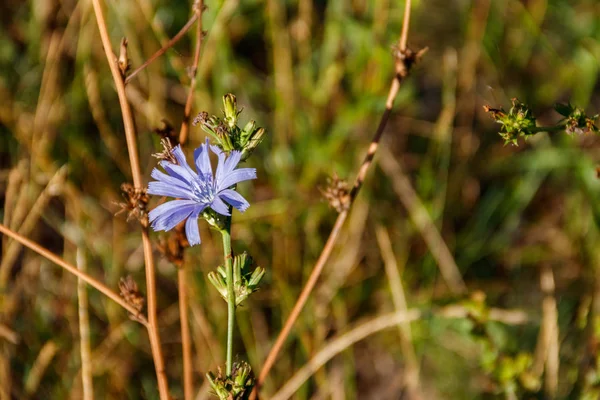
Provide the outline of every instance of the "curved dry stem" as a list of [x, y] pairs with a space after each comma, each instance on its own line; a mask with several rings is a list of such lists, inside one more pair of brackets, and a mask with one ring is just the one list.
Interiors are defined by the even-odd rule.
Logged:
[[364, 323], [333, 340], [325, 346], [305, 365], [299, 370], [293, 376], [275, 395], [271, 397], [271, 400], [283, 400], [291, 398], [296, 391], [301, 387], [303, 383], [319, 369], [335, 356], [359, 341], [373, 334], [385, 329], [394, 327], [400, 324], [412, 322], [420, 318], [422, 313], [418, 310], [413, 309], [405, 311], [400, 311], [395, 313], [387, 314], [374, 318]]
[[61, 258], [34, 242], [13, 231], [0, 223], [0, 232], [13, 239], [30, 249], [63, 268], [87, 283], [114, 301], [128, 311], [144, 324], [147, 324], [146, 320], [142, 315], [138, 315], [139, 311], [129, 304], [120, 296], [98, 280], [81, 271], [76, 267], [68, 263]]
[[[180, 319], [182, 346], [183, 364], [184, 396], [185, 400], [192, 400], [194, 388], [193, 379], [192, 350], [190, 331], [187, 296], [187, 285], [185, 277], [185, 265], [179, 268], [178, 273], [178, 290], [180, 306]], [[193, 98], [193, 94], [196, 83], [197, 70], [200, 58], [202, 40], [204, 36], [202, 18], [202, 14], [204, 10], [203, 0], [197, 0], [194, 4], [194, 15], [198, 21], [196, 37], [196, 44], [194, 54], [194, 59], [191, 72], [192, 73], [189, 92], [186, 101], [183, 120], [181, 126], [179, 137], [179, 141], [182, 146], [187, 142], [191, 112], [191, 107]]]
[[184, 398], [185, 400], [189, 400], [193, 399], [193, 375], [192, 352], [189, 321], [187, 295], [188, 291], [187, 289], [186, 270], [184, 266], [183, 266], [178, 269], [178, 281], [179, 303], [180, 320], [182, 347], [183, 361]]
[[[81, 369], [83, 396], [83, 400], [94, 400], [94, 395], [92, 373], [92, 366], [91, 347], [87, 292], [83, 280], [79, 279], [77, 283], [78, 307], [80, 342]], [[76, 257], [76, 263], [79, 270], [85, 273], [86, 267], [86, 263], [84, 250], [78, 246]]]
[[[99, 0], [92, 0], [98, 27], [108, 63], [112, 74], [118, 96], [122, 114], [134, 185], [137, 189], [142, 187], [142, 177], [140, 169], [133, 116], [126, 96], [124, 80], [119, 68], [117, 59], [113, 53], [102, 8]], [[148, 331], [157, 378], [159, 391], [161, 400], [169, 400], [168, 385], [160, 341], [160, 336], [157, 323], [156, 306], [156, 295], [155, 272], [152, 250], [147, 228], [142, 228], [142, 239], [145, 263], [145, 269], [147, 289]]]
[[125, 80], [125, 84], [128, 84], [136, 75], [147, 67], [159, 57], [163, 55], [166, 51], [174, 45], [186, 34], [196, 21], [199, 17], [199, 13], [195, 13], [186, 24], [182, 28], [167, 44], [157, 51], [140, 66], [130, 73]]
[[261, 386], [264, 382], [297, 319], [316, 283], [329, 257], [338, 238], [341, 229], [348, 215], [349, 210], [361, 187], [379, 145], [380, 140], [391, 114], [394, 101], [399, 91], [402, 80], [407, 76], [412, 66], [422, 53], [412, 54], [410, 59], [406, 48], [408, 29], [408, 22], [410, 18], [410, 1], [406, 1], [404, 27], [399, 42], [399, 53], [396, 57], [395, 69], [396, 73], [391, 83], [386, 102], [386, 107], [370, 145], [366, 156], [360, 167], [351, 192], [348, 207], [339, 214], [326, 243], [299, 297], [266, 359], [250, 399], [255, 399]]
[[195, 4], [195, 15], [197, 15], [198, 23], [196, 39], [196, 44], [193, 64], [191, 68], [191, 74], [190, 90], [187, 97], [184, 112], [184, 116], [181, 127], [179, 137], [180, 144], [184, 144], [187, 142], [193, 97], [194, 90], [196, 83], [197, 72], [200, 56], [202, 41], [204, 35], [203, 31], [202, 14], [204, 7], [203, 0], [198, 0]]

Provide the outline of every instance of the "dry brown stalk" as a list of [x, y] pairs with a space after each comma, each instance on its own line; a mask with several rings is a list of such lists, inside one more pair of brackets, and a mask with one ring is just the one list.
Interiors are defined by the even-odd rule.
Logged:
[[[134, 121], [130, 106], [127, 100], [125, 89], [125, 82], [119, 68], [118, 61], [113, 52], [100, 0], [92, 0], [97, 23], [106, 56], [116, 88], [122, 114], [134, 186], [139, 189], [143, 186], [138, 154]], [[159, 391], [161, 400], [169, 400], [168, 385], [160, 341], [160, 336], [157, 321], [156, 289], [154, 261], [147, 227], [142, 227], [142, 240], [145, 266], [147, 293], [147, 306], [148, 322], [147, 326], [157, 378]]]
[[190, 19], [172, 39], [168, 41], [166, 45], [162, 47], [140, 66], [130, 73], [125, 80], [125, 84], [129, 83], [137, 74], [143, 70], [159, 57], [164, 54], [167, 50], [177, 43], [187, 32], [199, 18], [199, 13], [195, 13]]
[[194, 89], [196, 85], [197, 70], [200, 58], [200, 53], [202, 44], [202, 40], [204, 35], [203, 30], [202, 17], [202, 13], [204, 9], [204, 4], [203, 0], [196, 0], [194, 4], [194, 10], [198, 20], [198, 23], [196, 39], [196, 44], [193, 63], [190, 74], [191, 78], [190, 86], [190, 90], [187, 97], [184, 112], [184, 116], [181, 127], [179, 137], [179, 141], [182, 145], [187, 143], [193, 98]]
[[[284, 400], [290, 398], [308, 378], [335, 356], [354, 344], [373, 334], [398, 325], [415, 321], [423, 317], [423, 312], [415, 308], [386, 314], [375, 317], [332, 339], [324, 346], [299, 370], [293, 376], [270, 400]], [[522, 324], [528, 322], [528, 317], [524, 312], [517, 310], [491, 309], [489, 317], [490, 321], [496, 321], [508, 324]], [[460, 305], [453, 305], [434, 310], [433, 314], [441, 318], [466, 318], [470, 311]]]
[[420, 51], [416, 53], [407, 48], [408, 29], [410, 18], [411, 1], [408, 0], [405, 5], [405, 13], [402, 33], [395, 52], [395, 73], [387, 96], [386, 107], [370, 145], [366, 156], [360, 167], [351, 192], [348, 207], [339, 213], [326, 243], [308, 279], [293, 308], [264, 363], [255, 387], [250, 397], [254, 399], [258, 396], [258, 391], [268, 375], [292, 328], [316, 284], [331, 253], [339, 235], [341, 229], [349, 213], [350, 206], [360, 190], [377, 149], [385, 127], [391, 114], [394, 101], [399, 91], [401, 83], [407, 76], [412, 66], [419, 59], [426, 49]]
[[421, 234], [437, 264], [443, 278], [452, 292], [456, 294], [461, 294], [466, 291], [466, 287], [453, 256], [440, 233], [431, 218], [426, 208], [415, 191], [409, 179], [404, 173], [399, 163], [388, 150], [383, 148], [380, 163], [382, 168], [390, 179], [394, 190], [407, 210], [411, 219]]
[[[388, 277], [393, 302], [396, 312], [408, 312], [407, 303], [403, 285], [398, 266], [389, 235], [385, 227], [381, 225], [376, 225], [376, 237], [384, 263], [385, 270]], [[401, 347], [404, 356], [406, 360], [406, 367], [405, 380], [409, 394], [408, 398], [412, 400], [422, 399], [419, 387], [419, 362], [412, 341], [412, 333], [410, 323], [406, 321], [399, 323]]]
[[[88, 274], [81, 271], [76, 267], [68, 263], [45, 248], [15, 232], [5, 226], [0, 224], [0, 233], [6, 235], [51, 261], [78, 277], [120, 305], [132, 314], [137, 315], [138, 311], [108, 287]], [[142, 324], [146, 324], [145, 318], [140, 315]]]
[[[80, 342], [81, 368], [82, 374], [83, 400], [94, 400], [92, 372], [92, 366], [90, 333], [88, 309], [88, 301], [87, 290], [83, 280], [78, 278], [77, 287]], [[85, 254], [83, 248], [79, 247], [77, 250], [76, 260], [77, 267], [82, 273], [86, 271], [86, 264]]]

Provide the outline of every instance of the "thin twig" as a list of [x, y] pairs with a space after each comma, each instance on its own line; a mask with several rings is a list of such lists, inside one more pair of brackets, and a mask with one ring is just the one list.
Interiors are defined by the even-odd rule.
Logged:
[[191, 79], [190, 86], [190, 90], [187, 97], [184, 111], [184, 115], [179, 136], [179, 141], [182, 145], [187, 142], [191, 112], [194, 91], [196, 84], [197, 71], [200, 58], [201, 47], [204, 34], [203, 32], [202, 15], [204, 7], [203, 0], [197, 0], [194, 4], [195, 11], [198, 21], [196, 40], [196, 44], [193, 64], [190, 73]]
[[[390, 87], [386, 102], [386, 107], [370, 145], [366, 156], [360, 168], [350, 195], [348, 207], [339, 214], [325, 245], [301, 293], [274, 344], [265, 361], [254, 389], [250, 398], [255, 399], [261, 386], [265, 380], [293, 327], [317, 281], [330, 255], [337, 240], [340, 231], [348, 215], [351, 204], [356, 197], [363, 183], [376, 151], [383, 132], [391, 113], [394, 101], [399, 91], [402, 80], [407, 76], [412, 65], [422, 53], [412, 54], [412, 59], [407, 59], [407, 50], [406, 46], [408, 29], [404, 28], [399, 43], [395, 66], [395, 74]], [[405, 20], [410, 20], [410, 1], [406, 1]]]
[[[182, 347], [183, 363], [183, 374], [184, 396], [185, 400], [192, 400], [194, 395], [193, 369], [192, 358], [192, 347], [190, 333], [189, 315], [187, 298], [188, 294], [185, 270], [185, 262], [178, 270], [178, 287], [180, 314], [180, 320]], [[194, 59], [191, 72], [191, 79], [189, 92], [186, 101], [183, 120], [181, 126], [179, 137], [179, 141], [182, 146], [187, 142], [191, 112], [191, 106], [196, 80], [198, 64], [200, 59], [202, 40], [204, 36], [202, 18], [202, 14], [204, 10], [203, 0], [199, 0], [194, 3], [194, 15], [198, 21], [197, 25], [196, 44], [194, 54]], [[179, 225], [178, 229], [183, 229], [183, 225]]]
[[[39, 195], [27, 213], [27, 215], [21, 224], [18, 230], [19, 234], [27, 236], [38, 226], [38, 222], [45, 210], [52, 197], [56, 196], [62, 189], [68, 170], [66, 166], [59, 168]], [[0, 287], [6, 287], [11, 273], [13, 264], [17, 259], [21, 249], [21, 245], [17, 242], [10, 242], [7, 247], [0, 263]]]
[[380, 161], [380, 165], [392, 183], [392, 187], [407, 210], [412, 221], [421, 234], [431, 253], [437, 264], [443, 278], [452, 292], [456, 294], [460, 294], [466, 292], [466, 286], [453, 256], [440, 233], [431, 218], [426, 208], [415, 191], [409, 179], [404, 173], [400, 164], [392, 155], [387, 148], [383, 148]]
[[184, 400], [193, 400], [193, 376], [192, 353], [189, 321], [187, 295], [187, 282], [185, 265], [178, 269], [178, 282], [179, 302], [180, 322], [183, 358]]
[[[389, 235], [385, 227], [381, 225], [376, 225], [376, 237], [384, 262], [385, 270], [389, 281], [394, 307], [396, 312], [408, 312], [406, 298], [398, 266]], [[419, 387], [419, 364], [412, 341], [412, 335], [410, 323], [406, 322], [399, 323], [401, 348], [406, 361], [406, 376], [405, 380], [409, 394], [408, 398], [414, 400], [422, 398]]]
[[33, 395], [37, 390], [44, 374], [47, 368], [59, 349], [58, 345], [53, 340], [49, 340], [44, 344], [30, 370], [24, 385], [25, 393], [29, 396]]
[[156, 52], [149, 58], [140, 66], [130, 73], [125, 80], [125, 84], [128, 84], [136, 75], [147, 67], [159, 57], [164, 54], [167, 50], [177, 43], [187, 32], [193, 25], [199, 17], [198, 13], [194, 13], [194, 14], [190, 19], [172, 39], [168, 42], [160, 49]]
[[[290, 398], [302, 385], [308, 378], [335, 356], [347, 349], [354, 344], [373, 334], [400, 324], [409, 323], [430, 315], [417, 309], [408, 309], [379, 316], [371, 319], [332, 340], [320, 350], [299, 370], [293, 376], [270, 400], [284, 400]], [[496, 321], [509, 324], [522, 324], [529, 320], [523, 311], [494, 309], [494, 313], [490, 313], [490, 321]], [[470, 311], [461, 306], [453, 305], [434, 310], [432, 314], [436, 317], [453, 319], [458, 318], [467, 318]], [[508, 321], [496, 316], [512, 315]]]
[[[100, 0], [92, 0], [99, 30], [106, 56], [116, 88], [122, 114], [134, 185], [137, 189], [142, 187], [142, 177], [140, 169], [133, 116], [126, 96], [124, 79], [119, 68], [117, 59], [113, 52]], [[165, 400], [169, 399], [167, 379], [160, 341], [160, 336], [157, 323], [156, 289], [154, 261], [147, 227], [142, 227], [142, 240], [144, 257], [147, 292], [147, 305], [148, 321], [147, 328], [157, 377], [160, 399]]]
[[[91, 347], [88, 308], [88, 300], [86, 288], [83, 279], [78, 279], [77, 285], [78, 303], [79, 322], [80, 344], [81, 365], [82, 377], [83, 400], [94, 400], [92, 372]], [[85, 254], [82, 248], [78, 246], [76, 257], [76, 261], [77, 267], [80, 271], [85, 272], [86, 266]]]
[[549, 264], [545, 263], [541, 266], [540, 277], [540, 287], [544, 296], [542, 302], [542, 323], [539, 334], [532, 371], [535, 376], [541, 377], [544, 372], [544, 388], [548, 398], [555, 398], [558, 385], [559, 361], [559, 332], [557, 318], [558, 318], [557, 305], [555, 297], [555, 283], [552, 268]]
[[0, 223], [0, 232], [19, 242], [23, 245], [63, 268], [74, 275], [78, 277], [108, 297], [123, 307], [143, 323], [146, 324], [145, 318], [139, 314], [138, 310], [129, 304], [120, 296], [98, 280], [79, 270], [74, 266], [68, 263], [45, 248], [15, 232]]
[[421, 311], [414, 309], [406, 311], [401, 311], [390, 314], [386, 314], [372, 319], [368, 321], [332, 340], [320, 350], [316, 353], [314, 357], [299, 370], [294, 375], [270, 400], [282, 400], [289, 399], [300, 387], [303, 383], [328, 361], [338, 354], [366, 337], [382, 330], [396, 326], [403, 323], [409, 323], [418, 319], [421, 317]]

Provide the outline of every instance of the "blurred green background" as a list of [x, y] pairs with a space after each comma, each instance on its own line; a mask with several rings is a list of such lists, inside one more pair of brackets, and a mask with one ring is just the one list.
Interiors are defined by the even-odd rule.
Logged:
[[[293, 397], [300, 399], [389, 399], [598, 398], [600, 391], [600, 241], [600, 182], [596, 176], [600, 147], [598, 137], [539, 134], [516, 147], [504, 145], [482, 105], [507, 107], [514, 96], [531, 106], [542, 125], [559, 121], [552, 104], [570, 101], [594, 114], [600, 110], [600, 3], [596, 0], [423, 0], [413, 2], [409, 47], [430, 49], [402, 87], [378, 155], [323, 275], [263, 390], [267, 399], [331, 339], [373, 317], [398, 310], [398, 295], [425, 314], [411, 325], [411, 339], [402, 328], [383, 330], [349, 347], [313, 375]], [[234, 92], [243, 111], [240, 125], [252, 118], [267, 129], [267, 137], [247, 165], [258, 169], [258, 179], [239, 188], [252, 205], [245, 214], [234, 214], [234, 251], [246, 250], [268, 271], [260, 289], [239, 311], [235, 350], [258, 371], [323, 246], [336, 217], [319, 192], [333, 172], [352, 182], [383, 110], [394, 67], [390, 49], [400, 35], [404, 2], [384, 0], [313, 1], [208, 0], [203, 19], [207, 35], [203, 44], [193, 111], [220, 114], [222, 95]], [[0, 214], [4, 223], [75, 264], [78, 247], [88, 272], [116, 290], [120, 276], [131, 275], [145, 289], [139, 226], [117, 215], [121, 183], [131, 181], [121, 115], [90, 0], [4, 0], [0, 5]], [[30, 251], [22, 251], [3, 236], [0, 272], [0, 399], [78, 399], [82, 397], [76, 279]], [[146, 331], [114, 303], [89, 288], [90, 324], [95, 395], [103, 399], [157, 399], [156, 382]], [[178, 131], [189, 86], [195, 27], [173, 48], [130, 82], [127, 93], [135, 114], [142, 169], [147, 182], [160, 146], [156, 133], [166, 121]], [[197, 398], [208, 398], [204, 374], [223, 364], [227, 306], [205, 278], [221, 261], [220, 237], [201, 222], [202, 244], [185, 252], [190, 273], [190, 313]], [[125, 35], [133, 68], [138, 67], [189, 20], [192, 2], [156, 0], [108, 0], [105, 9], [114, 51]], [[182, 398], [182, 371], [176, 269], [157, 253], [159, 317], [168, 374], [173, 398]], [[458, 266], [469, 293], [451, 291], [440, 271]], [[204, 132], [192, 126], [188, 153], [205, 139]], [[418, 372], [417, 395], [407, 389], [410, 372]], [[451, 253], [439, 253], [438, 231]]]

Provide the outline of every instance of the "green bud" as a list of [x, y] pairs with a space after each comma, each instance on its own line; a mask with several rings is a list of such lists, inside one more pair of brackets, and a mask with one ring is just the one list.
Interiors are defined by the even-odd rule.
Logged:
[[245, 144], [245, 143], [250, 137], [254, 132], [256, 128], [256, 124], [254, 120], [250, 120], [246, 125], [243, 130], [241, 134], [242, 143]]
[[261, 143], [265, 133], [266, 133], [265, 129], [261, 127], [253, 132], [248, 139], [248, 140], [242, 151], [242, 155], [241, 160], [246, 160], [252, 153], [257, 146]]
[[237, 103], [235, 95], [229, 93], [223, 97], [225, 121], [229, 128], [233, 128], [237, 124], [237, 120], [239, 113], [237, 109]]
[[212, 372], [207, 373], [206, 376], [215, 395], [221, 400], [247, 400], [255, 384], [255, 377], [249, 364], [243, 361], [234, 363], [231, 376], [225, 376], [219, 367], [216, 377]]
[[[234, 257], [233, 266], [233, 273], [235, 300], [236, 306], [240, 305], [243, 301], [247, 299], [249, 295], [258, 290], [258, 285], [265, 273], [264, 268], [258, 267], [252, 271], [253, 259], [245, 252]], [[228, 302], [227, 289], [226, 272], [223, 266], [219, 266], [216, 272], [210, 272], [208, 275], [209, 282], [214, 286], [225, 301]]]

